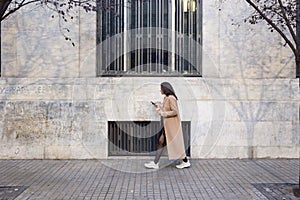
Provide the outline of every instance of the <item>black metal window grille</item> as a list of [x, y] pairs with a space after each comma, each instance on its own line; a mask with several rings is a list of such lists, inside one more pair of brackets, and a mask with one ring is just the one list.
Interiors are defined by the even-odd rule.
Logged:
[[[202, 54], [202, 0], [133, 0], [129, 1], [125, 0], [103, 0], [98, 2], [97, 23], [97, 76], [201, 76]], [[170, 32], [164, 30], [168, 30], [176, 33], [174, 38], [170, 36]], [[140, 31], [138, 31], [142, 28], [148, 28]], [[127, 30], [138, 30], [129, 32]]]
[[[157, 148], [158, 136], [157, 134], [161, 128], [161, 122], [157, 121], [108, 121], [108, 137], [109, 141], [108, 148], [108, 156], [138, 156], [155, 155]], [[182, 126], [186, 151], [187, 156], [190, 156], [190, 121], [183, 121]]]

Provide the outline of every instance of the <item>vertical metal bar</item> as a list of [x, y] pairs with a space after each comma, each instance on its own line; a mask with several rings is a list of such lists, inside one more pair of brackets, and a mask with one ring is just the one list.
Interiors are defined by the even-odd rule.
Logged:
[[148, 149], [147, 144], [149, 139], [149, 135], [151, 135], [151, 127], [153, 126], [148, 126], [148, 128], [144, 135], [145, 140], [144, 141], [144, 151], [147, 152], [147, 149], [150, 153], [150, 149]]
[[164, 50], [164, 36], [163, 32], [164, 34], [163, 29], [165, 28], [164, 17], [165, 17], [164, 14], [166, 8], [165, 7], [165, 1], [167, 0], [162, 0], [161, 2], [162, 6], [161, 15], [161, 55], [160, 53], [161, 58], [161, 62], [163, 67], [164, 67], [164, 56], [163, 58]]
[[124, 27], [124, 20], [128, 18], [126, 17], [125, 19], [124, 14], [124, 7], [123, 0], [119, 0], [119, 11], [120, 13], [118, 14], [120, 19], [119, 20], [118, 31], [120, 47], [119, 48], [119, 53], [118, 57], [120, 68], [121, 71], [124, 72], [124, 64], [123, 66], [124, 54], [125, 50], [124, 49], [124, 36], [123, 31], [122, 27]]
[[112, 129], [111, 134], [110, 138], [111, 136], [111, 153], [114, 154], [115, 152], [115, 148], [114, 150], [115, 146], [115, 134], [116, 128], [115, 130], [114, 124], [111, 124]]
[[151, 125], [149, 125], [148, 127], [147, 125], [146, 131], [145, 131], [143, 136], [144, 140], [144, 145], [143, 143], [144, 147], [144, 151], [146, 152], [151, 150], [147, 148], [147, 144], [148, 136], [150, 132]]
[[[105, 50], [103, 50], [108, 52], [103, 52], [104, 54], [104, 56], [106, 60], [105, 67], [107, 71], [111, 70], [109, 69], [109, 65], [108, 61], [110, 60], [111, 49], [110, 51], [111, 42], [113, 41], [109, 40], [106, 45], [107, 45]], [[110, 10], [106, 10], [106, 18], [107, 22], [105, 24], [106, 29], [105, 40], [108, 39], [108, 38], [110, 34]], [[106, 6], [108, 6], [108, 0], [106, 0], [105, 5]]]
[[143, 145], [143, 150], [144, 152], [151, 151], [149, 150], [151, 149], [147, 150], [147, 141], [148, 137], [147, 136], [149, 132], [150, 134], [149, 130], [150, 132], [149, 128], [150, 130], [151, 125], [147, 126], [146, 125], [146, 129], [143, 135], [143, 142], [144, 140]]
[[136, 32], [135, 36], [134, 41], [135, 39], [135, 49], [136, 47], [135, 54], [135, 73], [137, 73], [138, 59], [138, 52], [139, 54], [138, 47], [139, 49], [138, 43], [138, 39], [139, 31], [138, 33], [139, 23], [139, 19], [140, 21], [139, 15], [139, 11], [140, 7], [139, 4], [140, 4], [139, 0], [137, 0], [136, 3], [136, 8], [137, 8], [135, 12], [136, 16], [136, 23], [135, 30], [136, 28], [135, 34]]
[[[126, 141], [127, 134], [126, 133], [126, 129], [124, 129], [124, 126], [122, 130], [125, 130], [125, 133], [122, 134], [121, 140], [121, 144], [123, 152], [125, 153], [126, 150], [127, 152]], [[124, 125], [126, 125], [125, 123]]]
[[184, 68], [184, 72], [189, 70], [189, 69], [190, 53], [189, 55], [190, 51], [190, 22], [191, 6], [191, 0], [189, 0], [188, 3], [187, 21], [187, 33], [185, 37], [186, 37], [186, 45], [185, 43], [186, 49], [186, 65], [187, 65], [185, 69]]
[[122, 41], [123, 47], [121, 48], [123, 52], [121, 55], [123, 55], [123, 64], [124, 72], [128, 71], [127, 70], [127, 58], [128, 54], [126, 53], [127, 51], [128, 41], [127, 32], [129, 24], [130, 23], [128, 23], [130, 19], [128, 14], [129, 10], [129, 2], [126, 1], [128, 0], [121, 0], [119, 1], [123, 1], [122, 6], [124, 12], [123, 13], [121, 16], [123, 17], [122, 22], [123, 20], [123, 30], [122, 30], [124, 34], [123, 35], [123, 39], [122, 37], [123, 43]]
[[176, 34], [177, 32], [176, 37], [176, 58], [175, 62], [176, 70], [179, 71], [179, 49], [180, 43], [179, 39], [180, 35], [180, 6], [179, 8], [180, 4], [180, 0], [176, 0]]
[[154, 14], [152, 15], [154, 15], [154, 19], [152, 20], [154, 20], [153, 24], [155, 24], [155, 27], [153, 31], [153, 40], [152, 40], [154, 48], [153, 47], [153, 52], [155, 60], [155, 69], [157, 74], [159, 71], [158, 69], [157, 58], [156, 54], [157, 50], [157, 33], [156, 35], [157, 31], [157, 0], [153, 0], [153, 2], [155, 2], [153, 6], [154, 7], [153, 10]]
[[121, 124], [121, 129], [123, 137], [122, 139], [124, 146], [123, 144], [123, 148], [122, 152], [123, 150], [123, 155], [126, 155], [128, 151], [128, 147], [127, 143], [128, 133], [127, 124], [129, 123], [123, 122]]
[[117, 27], [116, 34], [118, 34], [118, 42], [117, 49], [118, 47], [117, 56], [118, 67], [119, 67], [118, 71], [121, 72], [123, 71], [123, 67], [121, 61], [121, 56], [123, 53], [124, 52], [122, 48], [123, 46], [123, 39], [120, 33], [122, 32], [121, 28], [121, 24], [124, 23], [123, 18], [124, 20], [122, 9], [123, 4], [120, 2], [124, 0], [118, 0], [117, 6], [116, 7], [118, 11], [117, 11], [116, 15]]
[[141, 36], [142, 38], [142, 34], [141, 30], [142, 26], [142, 22], [143, 18], [142, 19], [143, 14], [142, 5], [142, 1], [139, 1], [139, 10], [138, 8], [139, 14], [139, 22], [138, 27], [139, 31], [138, 40], [138, 73], [141, 73], [142, 56], [142, 48], [141, 50], [142, 44], [141, 46], [142, 41]]
[[122, 147], [121, 151], [122, 151], [120, 155], [125, 155], [128, 150], [127, 141], [128, 133], [126, 127], [127, 123], [126, 125], [126, 122], [118, 122], [118, 126], [120, 130], [121, 128], [122, 133], [121, 144], [122, 142]]
[[139, 46], [139, 36], [140, 32], [139, 34], [140, 20], [140, 1], [138, 0], [135, 2], [137, 3], [136, 16], [136, 34], [135, 38], [136, 44], [136, 52], [135, 56], [136, 58], [135, 73], [138, 73], [139, 59], [139, 53], [140, 55]]
[[159, 59], [159, 52], [160, 54], [159, 47], [159, 32], [160, 22], [159, 24], [160, 18], [160, 0], [156, 0], [156, 60], [158, 69], [158, 73], [161, 73], [161, 67]]
[[178, 40], [177, 38], [178, 44], [178, 49], [177, 47], [178, 55], [178, 60], [177, 64], [178, 66], [178, 70], [180, 73], [181, 63], [181, 58], [182, 60], [181, 53], [181, 47], [182, 43], [181, 39], [182, 33], [182, 13], [181, 8], [182, 0], [178, 0], [178, 14], [177, 12], [178, 18]]
[[154, 132], [153, 131], [155, 124], [153, 121], [151, 124], [151, 126], [149, 126], [148, 133], [150, 133], [151, 137], [147, 137], [147, 139], [146, 143], [147, 147], [146, 147], [148, 151], [149, 152], [153, 151], [152, 144], [153, 144], [152, 139], [153, 141], [153, 136]]
[[[147, 138], [147, 148], [146, 146], [147, 149], [152, 151], [153, 149], [152, 148], [152, 144], [151, 146], [152, 142], [152, 137], [148, 137], [150, 138]], [[151, 127], [150, 125], [149, 130], [150, 135], [154, 135], [153, 134], [152, 130], [153, 132], [152, 127], [152, 125]]]
[[176, 19], [176, 35], [175, 39], [176, 45], [175, 54], [176, 52], [175, 66], [175, 68], [178, 72], [178, 66], [179, 56], [178, 58], [179, 53], [178, 55], [179, 43], [178, 39], [179, 37], [179, 0], [175, 0], [176, 2], [176, 13], [175, 11]]
[[181, 74], [184, 70], [184, 64], [186, 56], [185, 43], [186, 34], [185, 31], [187, 24], [184, 24], [185, 20], [186, 22], [186, 17], [184, 11], [184, 7], [183, 4], [181, 9], [182, 11], [182, 24], [183, 28], [182, 39], [181, 38], [182, 42], [182, 53], [184, 56], [181, 60], [182, 64], [181, 65], [181, 72], [180, 70]]
[[115, 56], [114, 57], [115, 69], [118, 73], [120, 72], [119, 59], [118, 60], [119, 50], [119, 36], [117, 35], [118, 31], [118, 28], [120, 17], [116, 16], [120, 13], [118, 13], [118, 9], [119, 5], [118, 6], [119, 0], [115, 0], [114, 11], [114, 17], [115, 25], [114, 36], [116, 39], [116, 45], [114, 47]]
[[177, 49], [178, 55], [178, 61], [177, 63], [178, 67], [178, 71], [180, 71], [181, 61], [181, 43], [182, 27], [182, 18], [181, 14], [182, 16], [181, 9], [181, 0], [178, 0], [178, 14], [177, 12], [178, 18], [178, 39], [177, 37], [178, 45]]
[[141, 48], [139, 49], [141, 50], [140, 59], [141, 63], [140, 64], [140, 71], [142, 74], [143, 70], [144, 54], [143, 44], [144, 40], [143, 41], [144, 33], [143, 29], [144, 23], [144, 7], [145, 5], [143, 0], [141, 2], [141, 22], [140, 26], [141, 30], [140, 45]]
[[112, 144], [114, 143], [113, 137], [113, 134], [114, 128], [112, 123], [109, 123], [109, 134], [108, 132], [109, 136], [108, 135], [109, 139], [109, 154], [112, 154], [113, 148], [112, 150], [113, 146]]
[[150, 150], [147, 150], [146, 146], [147, 138], [147, 133], [149, 133], [149, 129], [151, 126], [151, 124], [149, 124], [149, 125], [145, 127], [145, 131], [143, 133], [143, 137], [142, 135], [143, 139], [143, 152], [147, 152], [148, 151], [149, 153]]
[[131, 131], [132, 125], [132, 123], [131, 122], [127, 122], [127, 127], [126, 131], [129, 133], [127, 134], [129, 139], [128, 142], [129, 140], [128, 147], [128, 151], [131, 152], [132, 152], [132, 146], [133, 140]]
[[147, 49], [148, 47], [148, 53], [149, 59], [148, 64], [150, 73], [152, 73], [152, 68], [151, 53], [151, 47], [152, 47], [151, 43], [152, 25], [152, 1], [149, 1], [148, 4], [148, 27], [147, 27], [149, 31], [148, 32], [148, 44]]
[[135, 18], [134, 19], [133, 18], [134, 22], [132, 20], [132, 23], [134, 23], [134, 27], [132, 28], [134, 28], [133, 32], [136, 34], [132, 35], [131, 36], [131, 44], [134, 44], [133, 49], [135, 49], [133, 53], [134, 66], [132, 66], [134, 70], [133, 73], [135, 73], [135, 67], [137, 64], [137, 57], [136, 53], [137, 54], [136, 50], [137, 46], [136, 36], [137, 32], [136, 33], [137, 23], [137, 11], [138, 7], [137, 4], [138, 4], [137, 0], [134, 0], [134, 5], [131, 5], [133, 9], [134, 6], [134, 14]]
[[118, 122], [118, 124], [116, 124], [117, 133], [116, 134], [116, 139], [117, 143], [115, 145], [116, 151], [118, 155], [121, 155], [124, 150], [123, 148], [122, 150], [121, 144], [120, 146], [121, 138], [123, 134], [122, 130], [124, 130], [120, 127], [122, 126], [121, 122]]
[[[96, 56], [97, 54], [96, 63], [96, 74], [98, 77], [100, 73], [101, 75], [102, 69], [102, 59], [100, 59], [102, 56], [102, 51], [100, 47], [102, 45], [98, 45], [102, 42], [102, 15], [101, 2], [98, 2], [97, 0], [97, 20], [97, 33], [96, 50]], [[0, 33], [0, 38], [1, 36], [1, 31]], [[1, 53], [0, 51], [0, 55], [1, 57]], [[1, 27], [1, 22], [0, 25]], [[0, 62], [1, 64], [1, 60]]]
[[188, 30], [189, 30], [188, 35], [189, 35], [188, 40], [188, 61], [189, 61], [188, 65], [188, 69], [187, 70], [189, 74], [191, 71], [191, 63], [192, 55], [191, 55], [193, 51], [191, 51], [191, 46], [192, 48], [191, 44], [192, 40], [191, 42], [192, 32], [192, 11], [193, 13], [192, 8], [192, 0], [190, 0], [189, 3], [189, 17], [188, 21], [189, 19], [188, 27], [189, 25]]
[[108, 122], [108, 155], [112, 154], [111, 153], [111, 140], [112, 142], [111, 135], [111, 130], [112, 132], [111, 124], [112, 123]]
[[[127, 55], [126, 60], [127, 62], [125, 63], [124, 61], [124, 65], [126, 65], [126, 71], [129, 71], [131, 68], [132, 63], [131, 58], [131, 53], [132, 51], [128, 51], [134, 49], [132, 47], [132, 32], [131, 32], [133, 21], [132, 15], [133, 15], [133, 1], [127, 3], [127, 15], [126, 15], [128, 19], [127, 24], [128, 22], [127, 28], [127, 32], [128, 30], [131, 34], [127, 35], [127, 40], [128, 40], [126, 49]], [[129, 50], [128, 49], [129, 47]]]
[[111, 124], [112, 128], [112, 142], [111, 140], [112, 148], [112, 153], [113, 155], [117, 155], [119, 153], [118, 144], [118, 125], [117, 127], [116, 122], [112, 122]]
[[[300, 78], [300, 4], [300, 0], [296, 0], [296, 29], [297, 41], [296, 48], [297, 52], [296, 59], [296, 78]], [[300, 79], [299, 80], [299, 87], [300, 85]]]
[[188, 135], [187, 133], [188, 137], [188, 151], [189, 149], [188, 155], [191, 156], [191, 123], [189, 120], [188, 125]]
[[[193, 35], [195, 42], [195, 44], [198, 44], [197, 37], [198, 32], [197, 29], [198, 12], [202, 12], [202, 11], [198, 9], [198, 0], [195, 0], [195, 4], [196, 4], [195, 6], [196, 10], [194, 14], [194, 25], [193, 23], [194, 31], [194, 37]], [[195, 49], [194, 60], [195, 65], [193, 70], [193, 74], [197, 74], [198, 70], [198, 64], [197, 60], [198, 54], [198, 48], [197, 50], [198, 45], [195, 45]]]
[[179, 55], [178, 64], [178, 70], [179, 72], [181, 71], [182, 61], [181, 63], [182, 59], [182, 36], [183, 32], [182, 28], [183, 26], [182, 11], [181, 6], [182, 8], [182, 0], [179, 0], [178, 7], [178, 12], [179, 20], [178, 24], [179, 30], [178, 40], [179, 42], [178, 51]]
[[171, 54], [170, 65], [172, 70], [175, 71], [175, 47], [176, 49], [175, 29], [176, 16], [175, 9], [175, 1], [177, 0], [172, 0], [170, 1], [169, 2], [169, 13], [168, 13], [170, 25], [171, 33], [171, 48], [170, 46]]
[[146, 47], [147, 51], [146, 52], [147, 54], [146, 59], [147, 57], [146, 62], [146, 72], [149, 73], [151, 72], [149, 58], [150, 57], [149, 54], [149, 32], [150, 34], [149, 27], [150, 27], [149, 24], [150, 13], [149, 10], [149, 3], [150, 5], [149, 1], [147, 1], [145, 2], [146, 6], [146, 27], [144, 28], [147, 28], [147, 32], [145, 34], [145, 41], [146, 45], [145, 44], [144, 48]]
[[[116, 146], [116, 142], [117, 136], [116, 138], [117, 131], [116, 127], [115, 127], [113, 132], [113, 136], [112, 134], [113, 138], [112, 142], [113, 140], [112, 147], [112, 151], [115, 155], [116, 151], [116, 148], [115, 150]], [[115, 124], [112, 125], [115, 126], [117, 125]]]
[[142, 1], [140, 1], [139, 4], [139, 22], [138, 29], [139, 27], [138, 43], [138, 52], [139, 50], [138, 55], [138, 73], [141, 73], [141, 69], [142, 57], [142, 48], [141, 50], [142, 44], [141, 46], [142, 41], [141, 36], [142, 38], [142, 31], [141, 33], [142, 23], [142, 19], [143, 21], [142, 14]]
[[135, 133], [136, 143], [135, 147], [136, 145], [136, 149], [135, 152], [139, 152], [140, 150], [140, 136], [139, 136], [141, 131], [141, 127], [139, 123], [136, 127], [137, 127]]
[[144, 49], [145, 36], [145, 32], [143, 28], [144, 28], [144, 22], [145, 18], [144, 16], [146, 5], [145, 6], [145, 1], [142, 1], [142, 13], [141, 17], [142, 21], [141, 28], [142, 28], [141, 37], [141, 71], [143, 74], [144, 68], [143, 70], [144, 66], [143, 65], [146, 60], [146, 53]]
[[143, 137], [144, 139], [143, 135], [145, 135], [143, 133], [145, 132], [145, 128], [144, 124], [142, 124], [141, 129], [139, 135], [139, 139], [140, 143], [139, 141], [139, 147], [140, 145], [138, 153], [142, 153], [143, 151], [143, 139], [144, 141]]
[[123, 129], [122, 128], [120, 129], [119, 127], [118, 131], [119, 129], [118, 134], [118, 143], [117, 147], [118, 151], [118, 154], [121, 154], [124, 150], [125, 149], [121, 146], [122, 140], [122, 135], [124, 135], [124, 132], [122, 131]]
[[158, 9], [157, 13], [158, 21], [158, 61], [160, 74], [162, 71], [161, 58], [160, 54], [161, 56], [161, 39], [160, 41], [161, 33], [161, 15], [162, 11], [161, 0], [159, 0], [158, 3]]
[[[191, 41], [195, 44], [196, 44], [196, 37], [195, 39], [196, 34], [196, 30], [194, 24], [196, 23], [196, 19], [197, 9], [196, 9], [197, 5], [197, 1], [195, 0], [194, 0], [193, 7], [194, 10], [193, 10], [192, 17], [192, 24], [191, 22], [192, 30]], [[197, 48], [196, 50], [196, 45], [190, 45], [193, 46], [190, 48], [194, 47], [194, 49], [192, 49], [192, 52], [195, 52], [190, 56], [193, 58], [191, 58], [193, 62], [192, 63], [190, 74], [194, 74], [195, 68], [197, 67], [196, 58]]]
[[186, 60], [188, 56], [187, 57], [187, 52], [188, 52], [186, 47], [187, 47], [188, 30], [188, 13], [188, 12], [188, 10], [186, 15], [184, 12], [183, 16], [185, 22], [186, 21], [187, 23], [185, 24], [184, 25], [184, 32], [182, 40], [183, 40], [183, 49], [184, 59], [182, 61], [183, 65], [182, 63], [182, 69], [181, 73], [184, 72], [185, 68], [185, 66]]
[[[108, 22], [106, 23], [107, 29], [106, 40], [111, 34], [111, 10], [107, 10], [107, 18]], [[109, 42], [107, 50], [108, 51], [106, 55], [106, 57], [107, 61], [108, 61], [112, 60], [110, 59], [111, 55], [111, 52], [112, 40], [109, 40]], [[107, 68], [108, 67], [110, 67], [110, 65], [111, 64], [107, 62]], [[106, 1], [106, 5], [110, 4], [109, 3], [108, 0]], [[110, 70], [110, 68], [109, 68], [109, 72]]]
[[148, 61], [147, 65], [148, 63], [149, 72], [152, 73], [151, 55], [151, 28], [150, 29], [151, 25], [151, 19], [152, 15], [151, 8], [151, 1], [148, 1], [148, 24], [147, 29], [148, 27], [148, 34], [147, 32], [148, 36], [147, 38], [148, 42], [147, 44], [148, 54]]
[[[118, 73], [119, 72], [121, 71], [121, 66], [119, 61], [120, 61], [119, 57], [117, 56], [120, 55], [120, 44], [121, 42], [119, 36], [120, 35], [116, 36], [116, 40], [115, 53], [116, 53], [115, 57], [115, 61], [114, 61], [116, 65], [116, 69]], [[118, 21], [117, 19], [116, 21]]]
[[111, 140], [110, 139], [111, 146], [111, 151], [112, 155], [114, 151], [115, 137], [114, 139], [115, 129], [114, 124], [111, 124], [112, 129], [110, 133], [111, 135], [110, 134]]
[[129, 151], [132, 152], [133, 152], [133, 143], [134, 143], [133, 139], [132, 128], [132, 124], [130, 124], [130, 129], [127, 131], [130, 133], [128, 133], [130, 136], [130, 147]]
[[159, 21], [160, 25], [159, 30], [159, 61], [161, 65], [162, 69], [163, 69], [164, 65], [163, 67], [163, 56], [162, 58], [163, 52], [163, 30], [162, 32], [164, 25], [163, 21], [164, 19], [164, 15], [163, 10], [164, 6], [164, 2], [163, 1], [165, 0], [161, 0], [160, 3], [160, 16], [159, 14], [160, 18]]
[[136, 130], [135, 129], [135, 125], [133, 121], [131, 124], [130, 134], [132, 135], [132, 144], [131, 142], [132, 148], [132, 152], [135, 152], [136, 150], [136, 146], [137, 148], [136, 143], [137, 143], [136, 140], [135, 134]]
[[146, 151], [145, 146], [146, 134], [148, 130], [147, 126], [148, 127], [145, 123], [144, 125], [143, 123], [142, 130], [140, 137], [141, 141], [140, 148], [141, 146], [140, 153], [144, 153]]
[[126, 143], [126, 149], [125, 147], [126, 151], [130, 151], [130, 135], [127, 134], [127, 132], [129, 124], [125, 124], [127, 125], [123, 128], [127, 128], [125, 130], [126, 134], [126, 137], [124, 139]]
[[[110, 24], [113, 20], [115, 23], [111, 25], [111, 28], [110, 37], [113, 38], [113, 44], [111, 46], [111, 57], [110, 61], [114, 61], [112, 62], [113, 70], [113, 71], [117, 71], [117, 68], [116, 63], [114, 58], [115, 58], [116, 53], [115, 49], [116, 50], [117, 41], [116, 37], [112, 37], [114, 32], [115, 32], [116, 25], [115, 18], [115, 6], [113, 6], [113, 8], [111, 10], [110, 14], [111, 18], [110, 19]], [[111, 4], [115, 4], [113, 3], [116, 1], [112, 0]]]
[[147, 127], [143, 124], [142, 128], [141, 126], [141, 131], [139, 136], [140, 142], [140, 148], [139, 153], [143, 153], [144, 152], [143, 148], [144, 136], [143, 138], [144, 132], [147, 130], [145, 128]]
[[160, 14], [161, 18], [160, 20], [161, 23], [160, 32], [161, 30], [160, 35], [160, 46], [161, 44], [160, 48], [161, 52], [160, 51], [160, 56], [162, 67], [164, 67], [163, 64], [164, 62], [163, 57], [164, 41], [163, 29], [164, 27], [164, 14], [165, 10], [164, 1], [166, 0], [161, 0], [161, 10]]
[[[118, 71], [117, 64], [115, 59], [117, 54], [116, 50], [117, 46], [117, 42], [118, 42], [116, 37], [112, 37], [115, 36], [116, 29], [117, 25], [116, 20], [116, 7], [117, 6], [113, 5], [113, 13], [111, 13], [111, 20], [115, 22], [113, 27], [111, 33], [110, 37], [114, 38], [114, 43], [111, 48], [113, 53], [112, 56], [113, 56], [111, 60], [113, 63], [113, 65], [114, 71]], [[116, 4], [116, 1], [118, 0], [114, 0], [113, 3]]]
[[[152, 47], [152, 31], [154, 27], [152, 26], [152, 22], [153, 8], [152, 10], [153, 6], [153, 1], [149, 1], [149, 27], [151, 27], [149, 34], [149, 38], [148, 36], [150, 46], [148, 47]], [[149, 55], [150, 59], [149, 60], [149, 64], [150, 72], [153, 73], [152, 69], [152, 65], [155, 63], [152, 63], [152, 48], [150, 48], [149, 51]]]
[[202, 76], [202, 44], [202, 31], [203, 11], [202, 7], [203, 5], [202, 0], [198, 0], [197, 5], [197, 29], [198, 41], [200, 44], [201, 49], [198, 49], [197, 47], [197, 70], [200, 74]]
[[157, 5], [158, 0], [154, 0], [155, 4], [154, 10], [154, 14], [155, 18], [154, 17], [155, 23], [155, 29], [153, 37], [154, 38], [153, 41], [154, 45], [155, 43], [154, 48], [154, 52], [155, 64], [156, 72], [159, 73], [159, 68], [157, 60], [157, 26], [158, 28], [157, 21], [157, 17], [158, 19], [157, 13], [158, 3]]
[[142, 131], [143, 127], [144, 126], [138, 126], [138, 133], [136, 134], [137, 142], [138, 142], [137, 147], [138, 147], [136, 151], [139, 153], [141, 152], [141, 134], [143, 130]]
[[125, 155], [123, 154], [125, 153], [127, 149], [126, 146], [126, 142], [123, 141], [126, 141], [127, 133], [126, 129], [124, 129], [125, 127], [123, 126], [127, 125], [122, 122], [117, 122], [116, 125], [117, 128], [120, 132], [120, 145], [118, 146], [119, 148], [119, 153], [117, 154], [121, 155]]
[[139, 131], [135, 128], [135, 124], [133, 122], [133, 128], [132, 126], [133, 130], [132, 128], [132, 134], [134, 139], [133, 146], [133, 152], [136, 152], [137, 150], [138, 145], [137, 147], [138, 139], [136, 136], [136, 132]]
[[129, 133], [128, 135], [130, 128], [130, 123], [127, 123], [126, 128], [127, 138], [126, 142], [127, 140], [127, 149], [126, 147], [127, 151], [130, 151], [130, 147], [131, 149], [130, 145], [131, 141], [131, 137]]

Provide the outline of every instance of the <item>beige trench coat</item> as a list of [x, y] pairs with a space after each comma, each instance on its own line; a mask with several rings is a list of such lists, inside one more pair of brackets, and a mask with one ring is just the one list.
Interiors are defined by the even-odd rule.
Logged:
[[161, 111], [161, 115], [163, 118], [165, 131], [166, 135], [167, 147], [169, 158], [171, 160], [182, 159], [186, 157], [184, 143], [182, 128], [181, 124], [181, 120], [178, 108], [177, 100], [176, 99], [173, 95], [170, 95], [164, 98], [162, 106], [160, 106]]

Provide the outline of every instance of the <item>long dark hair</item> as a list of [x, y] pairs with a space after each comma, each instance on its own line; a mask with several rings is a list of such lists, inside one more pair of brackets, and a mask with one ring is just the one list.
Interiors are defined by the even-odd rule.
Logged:
[[178, 101], [178, 99], [172, 86], [169, 82], [164, 82], [162, 83], [161, 84], [161, 89], [164, 95], [165, 94], [166, 96], [173, 95]]

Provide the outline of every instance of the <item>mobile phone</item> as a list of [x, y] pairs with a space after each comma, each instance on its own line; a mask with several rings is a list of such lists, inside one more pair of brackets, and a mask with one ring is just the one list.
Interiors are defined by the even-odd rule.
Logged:
[[152, 101], [151, 100], [152, 105], [156, 106], [156, 104]]

